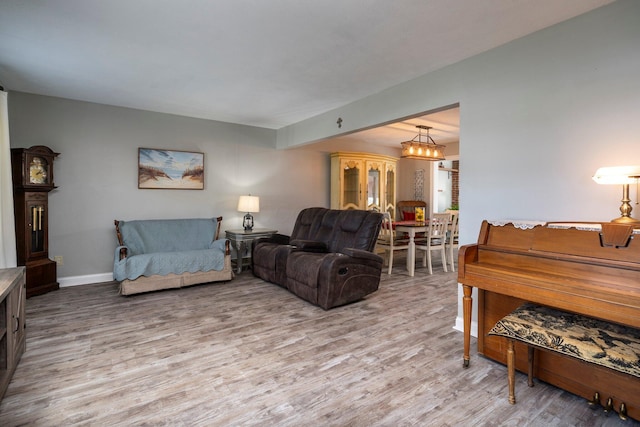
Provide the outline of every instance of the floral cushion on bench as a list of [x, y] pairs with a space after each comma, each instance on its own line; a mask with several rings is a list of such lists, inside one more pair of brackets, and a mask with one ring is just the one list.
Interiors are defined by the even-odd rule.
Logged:
[[526, 303], [497, 322], [488, 335], [501, 336], [517, 340], [526, 344], [553, 351], [635, 376], [640, 378], [640, 330], [576, 314], [565, 312], [547, 307]]

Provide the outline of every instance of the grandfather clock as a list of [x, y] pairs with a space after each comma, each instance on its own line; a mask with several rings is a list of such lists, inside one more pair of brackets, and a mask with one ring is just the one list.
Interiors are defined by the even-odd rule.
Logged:
[[59, 155], [46, 146], [33, 146], [29, 148], [19, 148], [11, 149], [12, 171], [14, 194], [14, 206], [16, 230], [17, 256], [18, 265], [26, 266], [26, 292], [27, 298], [59, 289], [56, 272], [56, 263], [48, 258], [48, 193], [55, 188], [53, 180], [53, 166], [54, 158]]

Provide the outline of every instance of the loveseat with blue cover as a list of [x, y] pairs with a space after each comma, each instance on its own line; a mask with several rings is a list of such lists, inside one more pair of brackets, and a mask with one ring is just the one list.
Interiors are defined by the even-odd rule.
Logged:
[[228, 239], [219, 239], [222, 217], [212, 218], [136, 220], [129, 221], [115, 220], [118, 245], [115, 249], [113, 275], [115, 281], [120, 281], [120, 294], [126, 295], [163, 289], [178, 288], [197, 284], [221, 281], [230, 281], [233, 277]]

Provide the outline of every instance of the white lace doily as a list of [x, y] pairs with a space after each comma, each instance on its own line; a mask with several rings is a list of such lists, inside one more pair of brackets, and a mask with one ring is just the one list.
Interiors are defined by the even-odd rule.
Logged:
[[494, 226], [504, 226], [508, 224], [512, 224], [516, 228], [524, 230], [531, 229], [537, 226], [543, 226], [547, 223], [545, 221], [525, 220], [490, 220], [489, 223]]
[[563, 229], [576, 228], [577, 230], [588, 231], [601, 231], [602, 229], [601, 224], [595, 223], [550, 223], [546, 226], [549, 228], [559, 229]]
[[[596, 231], [598, 232], [602, 231], [602, 225], [599, 223], [548, 223], [547, 226], [548, 228], [561, 229], [565, 229], [574, 228], [578, 230], [585, 231]], [[631, 233], [635, 235], [640, 233], [640, 228], [634, 228], [634, 229]]]

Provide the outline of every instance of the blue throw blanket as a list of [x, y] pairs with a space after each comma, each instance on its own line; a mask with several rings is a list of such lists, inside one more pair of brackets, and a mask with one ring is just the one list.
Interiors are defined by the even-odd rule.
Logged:
[[[125, 279], [133, 280], [141, 276], [180, 274], [187, 272], [193, 273], [203, 271], [220, 270], [224, 269], [224, 263], [226, 239], [214, 240], [217, 229], [217, 219], [207, 219], [148, 220], [126, 221], [120, 221], [119, 226], [124, 245], [115, 248], [113, 274], [114, 280], [121, 281]], [[121, 260], [119, 258], [120, 251], [123, 247], [127, 249], [127, 257]]]

